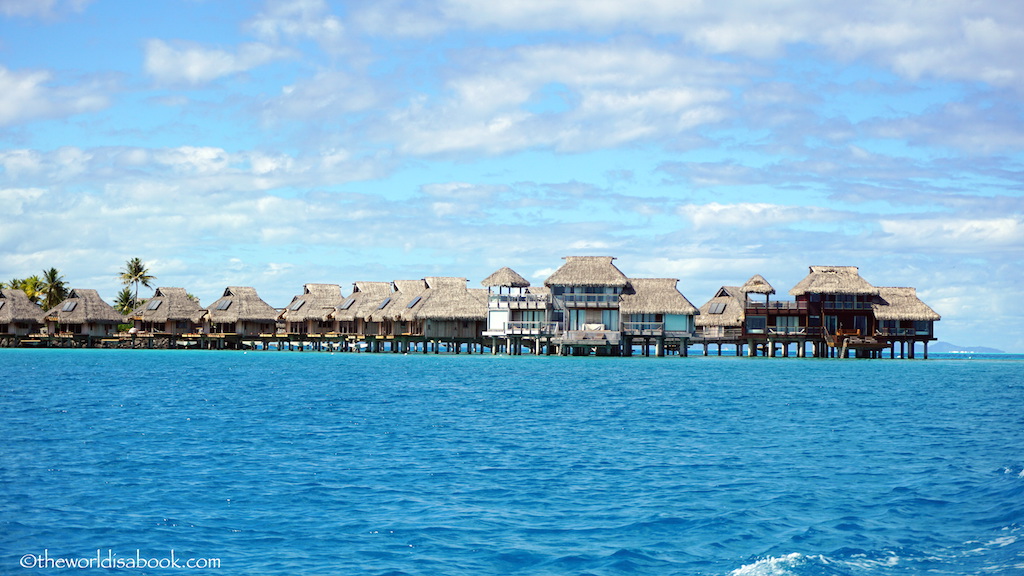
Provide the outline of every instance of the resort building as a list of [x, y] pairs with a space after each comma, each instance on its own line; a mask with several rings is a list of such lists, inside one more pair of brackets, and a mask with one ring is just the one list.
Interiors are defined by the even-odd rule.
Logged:
[[539, 287], [508, 267], [500, 268], [481, 282], [483, 289], [469, 289], [467, 278], [434, 276], [421, 279], [354, 283], [351, 295], [344, 297], [338, 284], [306, 284], [284, 309], [273, 309], [250, 287], [227, 287], [222, 296], [205, 310], [181, 288], [158, 288], [152, 297], [129, 314], [135, 329], [119, 335], [117, 325], [125, 320], [93, 290], [73, 290], [69, 298], [45, 314], [47, 335], [33, 335], [43, 314], [21, 291], [0, 290], [0, 346], [25, 344], [92, 345], [127, 347], [271, 348], [382, 352], [474, 352], [579, 355], [647, 355], [686, 354], [690, 344], [703, 345], [705, 356], [711, 346], [733, 345], [737, 355], [790, 356], [841, 357], [878, 357], [888, 348], [890, 357], [915, 357], [915, 347], [935, 340], [933, 324], [941, 318], [908, 287], [876, 287], [860, 276], [857, 266], [809, 266], [809, 273], [789, 291], [794, 300], [775, 300], [776, 289], [758, 273], [739, 286], [723, 286], [698, 310], [678, 288], [678, 278], [628, 278], [608, 256], [569, 256]]
[[631, 278], [620, 298], [619, 311], [623, 344], [623, 352], [628, 355], [632, 353], [634, 343], [642, 343], [644, 354], [649, 355], [649, 346], [653, 341], [657, 357], [664, 355], [666, 346], [672, 346], [685, 355], [695, 329], [695, 317], [700, 311], [677, 289], [678, 279], [666, 278]]
[[72, 289], [67, 299], [45, 313], [45, 320], [48, 334], [58, 336], [85, 336], [90, 343], [95, 336], [100, 338], [113, 336], [118, 333], [118, 324], [125, 323], [126, 318], [103, 300], [95, 289]]
[[303, 293], [295, 296], [292, 300], [278, 316], [278, 320], [284, 323], [284, 333], [294, 335], [324, 335], [338, 332], [338, 324], [334, 316], [337, 307], [343, 303], [340, 285], [334, 284], [315, 284], [311, 283], [304, 285]]
[[551, 306], [552, 302], [550, 289], [545, 286], [531, 287], [530, 282], [509, 267], [503, 267], [484, 279], [481, 283], [487, 290], [487, 319], [486, 328], [482, 335], [491, 339], [493, 347], [503, 346], [512, 353], [519, 351], [524, 344], [524, 340], [528, 340], [536, 346], [538, 342], [546, 341], [560, 331], [560, 324], [551, 320], [552, 313]]
[[42, 328], [44, 312], [42, 308], [34, 302], [20, 289], [0, 289], [0, 345], [7, 346], [13, 345], [18, 339], [40, 332]]
[[229, 287], [224, 290], [223, 296], [208, 307], [204, 319], [206, 332], [212, 335], [250, 337], [264, 335], [274, 335], [277, 331], [276, 323], [279, 312], [261, 299], [253, 287]]
[[379, 324], [366, 321], [368, 316], [383, 305], [387, 305], [386, 301], [390, 296], [393, 289], [393, 282], [354, 282], [352, 294], [343, 301], [336, 309], [333, 314], [333, 319], [338, 322], [338, 333], [352, 337], [375, 336], [379, 335]]
[[201, 331], [205, 312], [198, 301], [189, 296], [184, 288], [168, 287], [160, 287], [155, 290], [153, 297], [145, 301], [128, 315], [138, 334], [171, 335], [195, 334]]

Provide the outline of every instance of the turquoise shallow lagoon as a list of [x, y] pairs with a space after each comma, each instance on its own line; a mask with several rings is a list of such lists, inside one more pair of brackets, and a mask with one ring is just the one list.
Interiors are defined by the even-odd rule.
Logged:
[[[1024, 573], [1024, 361], [1019, 357], [916, 360], [839, 360], [736, 358], [589, 358], [184, 351], [0, 350], [0, 574], [116, 574], [531, 575], [867, 575]], [[156, 566], [120, 570], [60, 567], [53, 559], [169, 559], [180, 559], [218, 561], [195, 570]]]

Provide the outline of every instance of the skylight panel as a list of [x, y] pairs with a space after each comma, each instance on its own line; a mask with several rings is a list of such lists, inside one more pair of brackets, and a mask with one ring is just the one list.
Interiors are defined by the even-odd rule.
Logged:
[[377, 308], [377, 310], [380, 310], [387, 306], [390, 302], [391, 301], [391, 297], [387, 297]]
[[224, 300], [222, 301], [217, 305], [216, 310], [227, 310], [230, 306], [232, 304], [232, 300], [228, 299], [230, 300]]
[[305, 300], [304, 299], [300, 299], [296, 301], [289, 307], [289, 310], [293, 311], [297, 311], [298, 310], [305, 304]]
[[160, 306], [162, 304], [162, 300], [156, 299], [150, 301], [147, 307], [147, 310], [157, 310]]
[[69, 312], [73, 311], [76, 307], [78, 302], [76, 301], [67, 301], [62, 308], [62, 312]]
[[726, 307], [726, 303], [717, 302], [719, 303], [712, 303], [708, 310], [709, 314], [722, 314]]
[[347, 310], [352, 306], [355, 301], [355, 297], [353, 296], [345, 300], [338, 308], [338, 310]]
[[409, 310], [415, 306], [421, 301], [422, 297], [421, 296], [417, 296], [406, 306]]

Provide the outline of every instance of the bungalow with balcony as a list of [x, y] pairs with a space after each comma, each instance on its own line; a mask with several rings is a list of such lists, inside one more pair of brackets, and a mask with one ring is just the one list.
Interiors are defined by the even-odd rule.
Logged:
[[257, 337], [261, 335], [275, 335], [277, 331], [277, 319], [279, 312], [260, 298], [253, 287], [226, 287], [222, 297], [209, 306], [204, 317], [207, 333], [214, 337], [230, 339], [230, 343], [238, 345], [243, 337]]
[[44, 311], [40, 306], [31, 300], [22, 290], [14, 289], [0, 289], [0, 346], [14, 346], [19, 340], [42, 331]]
[[136, 331], [145, 334], [163, 334], [180, 335], [198, 333], [202, 327], [202, 322], [205, 312], [198, 301], [189, 296], [184, 288], [166, 287], [158, 287], [152, 298], [144, 302], [129, 314], [129, 318], [133, 321]]
[[896, 358], [896, 343], [900, 345], [900, 357], [915, 358], [915, 344], [919, 342], [923, 343], [924, 358], [927, 358], [929, 342], [934, 340], [934, 322], [941, 319], [940, 315], [918, 298], [915, 287], [878, 287], [879, 295], [872, 306], [876, 324], [876, 334], [889, 342], [891, 357]]
[[292, 335], [313, 335], [320, 336], [338, 332], [337, 321], [332, 317], [335, 310], [343, 301], [340, 285], [334, 284], [320, 284], [310, 283], [304, 285], [303, 293], [295, 296], [289, 304], [279, 315], [279, 320], [283, 321], [285, 333]]
[[90, 346], [93, 339], [114, 336], [118, 331], [118, 324], [124, 323], [126, 318], [103, 300], [95, 289], [72, 289], [67, 298], [56, 306], [45, 312], [45, 319], [48, 335], [60, 337], [70, 337], [76, 340], [83, 337]]
[[551, 298], [550, 290], [546, 286], [532, 287], [527, 280], [510, 268], [504, 267], [483, 280], [481, 284], [486, 287], [488, 296], [487, 325], [483, 335], [492, 339], [492, 351], [497, 352], [502, 345], [512, 354], [519, 354], [523, 345], [532, 345], [538, 353], [540, 345], [558, 332], [558, 324], [549, 321]]
[[657, 356], [664, 356], [667, 345], [671, 347], [677, 347], [682, 355], [686, 355], [690, 339], [693, 335], [695, 328], [694, 316], [700, 313], [677, 288], [678, 280], [669, 278], [631, 278], [620, 298], [619, 311], [622, 318], [621, 328], [624, 352], [628, 355], [632, 353], [632, 345], [637, 342], [642, 342], [644, 355], [649, 355], [649, 342], [654, 341]]
[[[856, 266], [810, 266], [808, 275], [788, 292], [796, 298], [795, 309], [783, 308], [767, 310], [764, 323], [766, 327], [774, 323], [776, 327], [785, 327], [788, 331], [803, 329], [807, 335], [820, 336], [821, 340], [814, 340], [815, 345], [826, 344], [834, 353], [837, 348], [844, 357], [849, 349], [855, 349], [858, 356], [865, 356], [885, 347], [886, 343], [875, 338], [875, 325], [874, 304], [881, 291], [860, 276]], [[751, 333], [752, 324], [748, 313], [747, 332]], [[825, 350], [815, 350], [815, 356], [822, 356]]]
[[559, 322], [563, 327], [563, 332], [553, 340], [563, 353], [583, 355], [593, 352], [604, 355], [620, 353], [620, 297], [630, 281], [613, 263], [614, 257], [598, 256], [570, 256], [564, 258], [565, 263], [544, 281], [544, 285], [550, 288], [552, 300], [552, 321]]

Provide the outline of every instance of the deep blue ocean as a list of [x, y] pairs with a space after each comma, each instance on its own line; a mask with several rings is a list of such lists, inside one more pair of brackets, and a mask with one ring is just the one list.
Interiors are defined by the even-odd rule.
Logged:
[[[0, 350], [0, 574], [441, 575], [787, 575], [1024, 574], [1024, 357], [886, 360], [706, 357], [672, 358], [593, 358], [186, 351], [14, 350]], [[174, 568], [172, 557], [206, 569]], [[94, 565], [70, 569], [59, 561]]]

